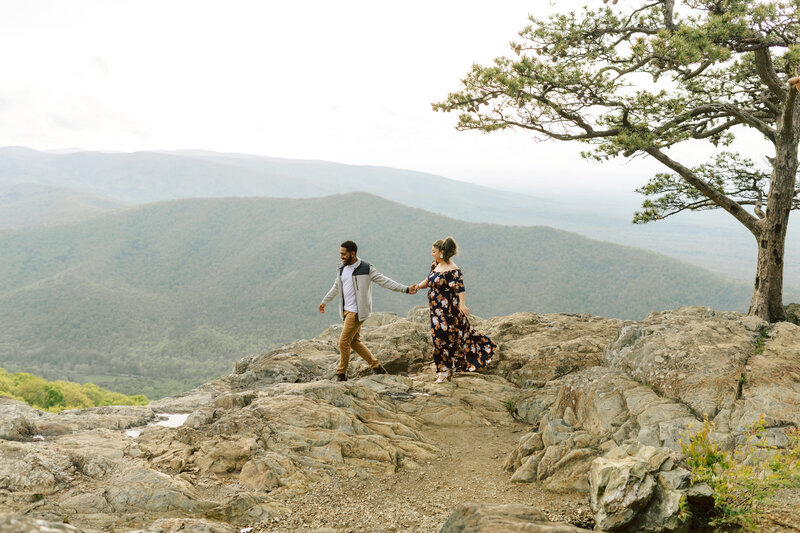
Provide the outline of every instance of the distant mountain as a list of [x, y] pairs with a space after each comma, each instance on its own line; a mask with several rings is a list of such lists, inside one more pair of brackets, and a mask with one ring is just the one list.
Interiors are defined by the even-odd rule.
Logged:
[[[360, 193], [313, 199], [193, 199], [154, 204], [112, 212], [78, 224], [0, 232], [0, 365], [11, 371], [26, 370], [50, 378], [88, 381], [129, 394], [142, 393], [153, 399], [183, 390], [229, 370], [232, 362], [249, 352], [258, 352], [298, 338], [313, 336], [338, 319], [334, 304], [327, 315], [317, 313], [316, 307], [334, 280], [339, 244], [349, 238], [359, 243], [361, 257], [392, 278], [407, 284], [424, 279], [430, 264], [430, 245], [435, 239], [453, 234], [463, 247], [456, 260], [464, 271], [470, 307], [479, 316], [504, 315], [519, 311], [588, 313], [620, 318], [641, 318], [651, 311], [696, 304], [743, 311], [749, 302], [750, 287], [652, 252], [605, 243], [545, 227], [515, 227], [470, 223], [411, 208], [371, 195]], [[375, 310], [405, 313], [414, 305], [426, 305], [426, 296], [398, 294], [375, 287]]]
[[28, 183], [0, 186], [0, 230], [4, 229], [68, 223], [83, 220], [118, 208], [124, 205], [119, 202], [105, 198], [66, 188]]
[[[294, 160], [199, 151], [118, 153], [98, 152], [46, 153], [19, 147], [0, 148], [0, 185], [28, 182], [77, 189], [126, 203], [139, 203], [184, 198], [239, 197], [261, 196], [291, 198], [308, 198], [348, 192], [367, 192], [414, 207], [473, 222], [486, 222], [510, 225], [544, 225], [579, 233], [592, 238], [653, 250], [750, 283], [755, 273], [756, 247], [753, 237], [725, 213], [693, 213], [646, 225], [631, 224], [632, 211], [614, 206], [592, 197], [542, 198], [491, 189], [420, 172], [384, 167], [346, 165], [321, 161]], [[798, 231], [794, 222], [789, 229], [785, 262], [785, 285], [800, 293], [800, 247], [796, 246]]]

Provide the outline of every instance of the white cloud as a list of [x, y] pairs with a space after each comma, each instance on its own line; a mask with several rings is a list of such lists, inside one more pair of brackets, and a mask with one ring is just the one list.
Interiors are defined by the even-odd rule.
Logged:
[[597, 165], [579, 159], [580, 146], [550, 142], [536, 144], [523, 131], [489, 135], [454, 131], [455, 115], [433, 113], [429, 104], [454, 91], [473, 62], [485, 62], [508, 52], [508, 43], [527, 22], [527, 14], [580, 6], [580, 1], [543, 2], [448, 0], [390, 3], [361, 0], [276, 2], [249, 1], [213, 2], [209, 1], [33, 0], [0, 6], [0, 47], [14, 52], [0, 55], [4, 83], [0, 90], [0, 145], [21, 144], [45, 150], [78, 145], [87, 149], [124, 150], [195, 148], [412, 168], [467, 180], [521, 188], [629, 190], [660, 168], [651, 161]]

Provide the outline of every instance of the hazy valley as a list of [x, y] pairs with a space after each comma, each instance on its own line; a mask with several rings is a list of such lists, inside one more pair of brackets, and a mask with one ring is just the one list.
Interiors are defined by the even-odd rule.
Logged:
[[[540, 197], [491, 189], [421, 172], [393, 168], [347, 165], [323, 161], [286, 159], [196, 151], [113, 153], [91, 152], [47, 153], [19, 147], [0, 148], [0, 187], [29, 183], [54, 187], [68, 187], [84, 194], [126, 204], [135, 204], [183, 198], [238, 197], [264, 197], [305, 198], [352, 192], [366, 192], [414, 207], [468, 221], [513, 225], [543, 225], [574, 232], [593, 238], [656, 251], [748, 283], [752, 282], [757, 248], [753, 237], [725, 212], [688, 213], [647, 225], [631, 224], [633, 212], [639, 205], [608, 200], [613, 197], [576, 194], [562, 197], [550, 194]], [[787, 241], [784, 277], [786, 288], [800, 293], [800, 249], [795, 245], [798, 230], [790, 226]], [[5, 217], [0, 216], [0, 228], [22, 225], [16, 220], [10, 222], [11, 210]], [[7, 208], [0, 191], [0, 211]], [[86, 216], [98, 213], [95, 208], [86, 210]], [[641, 176], [643, 185], [650, 176]]]
[[[452, 233], [464, 248], [457, 261], [465, 272], [470, 304], [476, 314], [488, 317], [521, 311], [586, 313], [621, 318], [642, 318], [652, 310], [697, 304], [723, 309], [746, 310], [751, 287], [652, 252], [600, 242], [547, 227], [502, 226], [459, 221], [361, 193], [302, 200], [257, 198], [180, 200], [123, 209], [73, 224], [6, 231], [0, 235], [0, 360], [9, 371], [26, 370], [49, 378], [92, 382], [121, 392], [158, 397], [184, 390], [228, 371], [236, 358], [313, 334], [338, 321], [335, 311], [320, 316], [315, 308], [334, 279], [339, 243], [348, 237], [359, 242], [362, 257], [390, 277], [408, 284], [424, 278], [430, 266], [430, 242]], [[412, 306], [425, 304], [424, 295], [408, 296], [375, 288], [375, 309], [405, 314]]]

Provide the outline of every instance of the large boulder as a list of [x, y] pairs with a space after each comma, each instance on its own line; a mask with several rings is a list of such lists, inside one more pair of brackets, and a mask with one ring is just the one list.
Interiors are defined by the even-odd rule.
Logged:
[[552, 522], [539, 510], [528, 506], [516, 504], [494, 505], [475, 503], [463, 503], [453, 511], [441, 529], [439, 533], [577, 533], [590, 531], [562, 522]]
[[0, 440], [11, 440], [16, 441], [29, 440], [37, 434], [36, 424], [44, 413], [33, 408], [21, 401], [5, 396], [0, 396]]
[[595, 514], [596, 526], [600, 531], [619, 532], [681, 533], [689, 531], [690, 525], [689, 500], [687, 494], [690, 487], [690, 473], [676, 464], [678, 458], [671, 450], [641, 445], [635, 441], [612, 450], [592, 462], [589, 476], [590, 488], [590, 505]]
[[483, 325], [483, 331], [498, 344], [498, 355], [495, 372], [521, 387], [541, 386], [550, 381], [574, 372], [601, 364], [604, 349], [617, 335], [622, 324], [620, 320], [584, 315], [560, 314], [541, 315], [533, 313], [518, 313], [508, 316], [489, 319]]
[[[653, 446], [666, 447], [675, 451], [680, 451], [680, 439], [686, 433], [700, 428], [702, 424], [685, 405], [661, 397], [649, 387], [642, 385], [624, 373], [601, 367], [593, 367], [550, 383], [539, 397], [537, 403], [523, 396], [516, 397], [528, 421], [534, 424], [534, 431], [522, 437], [518, 446], [507, 457], [505, 468], [513, 473], [512, 480], [516, 482], [542, 481], [549, 489], [587, 491], [589, 487], [587, 472], [593, 459], [631, 439]], [[534, 390], [527, 395], [536, 395]]]
[[800, 304], [796, 303], [790, 303], [785, 308], [787, 316], [787, 321], [796, 325], [800, 325]]
[[72, 525], [61, 522], [56, 522], [39, 519], [32, 517], [9, 513], [0, 513], [0, 533], [84, 533], [84, 531]]
[[168, 518], [158, 520], [151, 525], [145, 530], [132, 531], [128, 533], [238, 533], [243, 530], [226, 523], [208, 520], [184, 518]]
[[753, 355], [760, 333], [768, 325], [759, 318], [730, 312], [722, 312], [700, 307], [689, 307], [676, 310], [650, 314], [644, 321], [626, 324], [616, 339], [604, 351], [604, 364], [610, 368], [624, 372], [637, 381], [651, 387], [661, 396], [686, 405], [699, 418], [713, 418], [736, 399], [739, 379], [745, 370], [746, 361]]
[[[739, 436], [763, 416], [768, 428], [773, 428], [782, 434], [782, 428], [791, 426], [800, 428], [800, 327], [786, 321], [774, 325], [763, 340], [763, 344], [749, 360], [747, 367], [742, 375], [739, 397], [732, 410], [729, 429]], [[721, 420], [717, 427], [724, 427]]]

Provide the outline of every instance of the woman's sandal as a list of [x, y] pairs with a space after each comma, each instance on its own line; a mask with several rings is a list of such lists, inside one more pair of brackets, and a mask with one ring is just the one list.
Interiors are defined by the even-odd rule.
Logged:
[[444, 383], [446, 381], [450, 381], [452, 377], [453, 373], [453, 369], [449, 369], [449, 370], [441, 372], [437, 372], [437, 378], [434, 383], [441, 384], [439, 383]]

